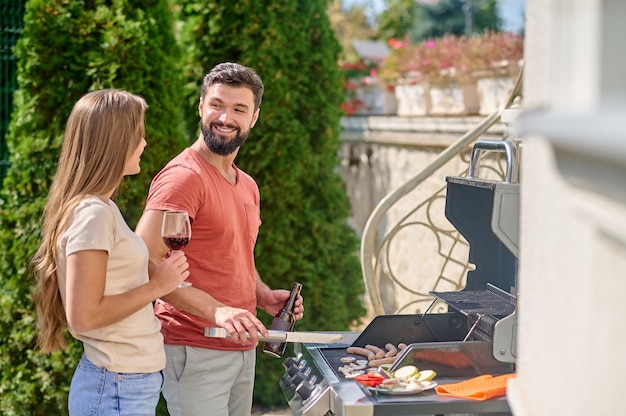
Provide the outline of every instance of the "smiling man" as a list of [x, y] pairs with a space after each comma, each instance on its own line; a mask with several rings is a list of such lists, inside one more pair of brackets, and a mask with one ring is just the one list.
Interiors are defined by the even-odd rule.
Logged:
[[[271, 290], [260, 278], [255, 266], [254, 249], [260, 225], [260, 192], [254, 179], [236, 166], [234, 159], [258, 119], [264, 86], [259, 76], [250, 68], [234, 63], [223, 63], [216, 66], [204, 79], [198, 108], [200, 118], [201, 132], [196, 142], [169, 162], [153, 179], [144, 212], [136, 230], [148, 246], [151, 264], [158, 265], [169, 254], [160, 233], [163, 210], [187, 210], [192, 224], [192, 235], [189, 243], [184, 249], [189, 265], [191, 287], [178, 289], [156, 301], [155, 311], [161, 322], [166, 354], [165, 382], [162, 390], [171, 416], [183, 415], [249, 416], [251, 411], [258, 332], [267, 337], [267, 330], [256, 316], [257, 306], [273, 316], [282, 308], [290, 294], [289, 290]], [[204, 327], [223, 327], [229, 332], [229, 339], [204, 337]], [[296, 303], [296, 319], [302, 319], [304, 309], [301, 296]]]

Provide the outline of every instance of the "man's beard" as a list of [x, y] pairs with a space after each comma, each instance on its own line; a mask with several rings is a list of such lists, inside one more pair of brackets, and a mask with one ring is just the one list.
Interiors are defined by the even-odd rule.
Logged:
[[[214, 153], [223, 156], [229, 155], [236, 151], [246, 140], [249, 134], [249, 130], [242, 132], [240, 128], [232, 125], [226, 125], [218, 121], [209, 124], [209, 126], [201, 122], [201, 130], [205, 144]], [[226, 137], [213, 132], [213, 127], [216, 126], [226, 127], [236, 129], [237, 134], [231, 141]]]

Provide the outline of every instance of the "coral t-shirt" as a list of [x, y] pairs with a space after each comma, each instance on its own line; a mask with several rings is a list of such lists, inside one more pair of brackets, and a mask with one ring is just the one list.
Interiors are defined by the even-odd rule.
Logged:
[[[192, 224], [191, 242], [183, 249], [188, 260], [190, 275], [187, 280], [196, 288], [204, 291], [219, 301], [229, 306], [246, 309], [256, 315], [256, 281], [254, 249], [260, 225], [260, 194], [256, 182], [248, 175], [234, 166], [237, 173], [236, 185], [229, 183], [218, 170], [193, 149], [187, 148], [166, 165], [152, 180], [145, 210], [186, 210], [189, 214]], [[160, 299], [155, 303], [155, 311], [161, 322], [165, 344], [185, 345], [224, 350], [243, 350], [252, 348], [223, 339], [204, 337], [204, 328], [217, 326], [213, 322], [183, 311]]]

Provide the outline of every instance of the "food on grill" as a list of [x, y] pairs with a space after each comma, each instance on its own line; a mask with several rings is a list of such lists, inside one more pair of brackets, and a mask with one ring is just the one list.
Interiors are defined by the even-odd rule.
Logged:
[[387, 358], [396, 356], [398, 351], [397, 347], [390, 343], [388, 343], [385, 345], [385, 349], [388, 351], [385, 353], [385, 357]]
[[369, 344], [365, 346], [366, 349], [374, 353], [375, 355], [374, 359], [380, 359], [385, 358], [385, 351], [381, 348], [377, 346]]
[[340, 362], [345, 363], [351, 363], [356, 361], [356, 358], [351, 356], [340, 357]]
[[346, 351], [347, 351], [348, 354], [354, 354], [363, 356], [368, 358], [368, 360], [373, 359], [375, 359], [375, 353], [371, 351], [368, 349], [360, 347], [348, 347]]
[[378, 367], [382, 365], [389, 364], [393, 364], [395, 361], [397, 357], [393, 356], [395, 357], [389, 357], [378, 359], [370, 360], [368, 363], [369, 367]]
[[357, 375], [359, 374], [363, 374], [367, 366], [366, 364], [360, 364], [355, 362], [351, 362], [344, 366], [338, 368], [339, 371], [347, 378], [352, 378]]
[[358, 371], [354, 371], [347, 373], [344, 374], [344, 375], [346, 379], [352, 379], [364, 374], [365, 374], [365, 371], [361, 370], [356, 370]]
[[397, 357], [398, 353], [406, 348], [407, 344], [403, 343], [399, 343], [397, 347], [391, 343], [387, 343], [384, 348], [384, 349], [378, 346], [369, 344], [364, 347], [348, 347], [346, 351], [349, 354], [359, 355], [367, 358], [368, 367], [378, 367], [387, 364], [393, 364]]

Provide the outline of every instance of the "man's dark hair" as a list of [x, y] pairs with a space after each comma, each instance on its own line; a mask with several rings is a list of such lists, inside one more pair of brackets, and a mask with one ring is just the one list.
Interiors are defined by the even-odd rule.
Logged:
[[251, 68], [236, 63], [228, 62], [217, 64], [205, 77], [201, 91], [201, 100], [203, 100], [210, 86], [217, 84], [226, 84], [235, 87], [247, 87], [253, 92], [255, 105], [255, 110], [259, 108], [261, 104], [264, 87], [262, 80], [256, 72]]

